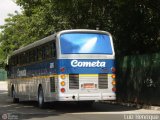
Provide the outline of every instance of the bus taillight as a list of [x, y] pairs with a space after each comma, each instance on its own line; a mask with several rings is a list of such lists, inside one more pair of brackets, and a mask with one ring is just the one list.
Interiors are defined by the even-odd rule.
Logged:
[[117, 70], [113, 67], [112, 66], [111, 70], [114, 74], [116, 71]]
[[65, 81], [62, 81], [61, 84], [61, 86], [65, 86]]
[[112, 78], [115, 79], [116, 77], [116, 75], [114, 74], [112, 74]]
[[65, 68], [63, 67], [59, 69], [61, 70], [59, 71], [64, 72], [65, 70]]
[[65, 92], [65, 88], [61, 88], [61, 92], [64, 93]]
[[116, 81], [114, 79], [112, 82], [112, 85], [116, 85]]
[[113, 92], [116, 92], [116, 88], [114, 86], [112, 89]]
[[66, 75], [64, 74], [62, 74], [60, 75], [61, 79], [65, 79], [66, 77]]

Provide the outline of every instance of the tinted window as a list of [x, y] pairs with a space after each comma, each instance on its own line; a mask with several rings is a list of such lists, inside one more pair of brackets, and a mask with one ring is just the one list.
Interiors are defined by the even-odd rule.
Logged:
[[62, 34], [60, 37], [61, 53], [64, 54], [112, 54], [112, 48], [109, 36], [105, 34], [88, 33], [69, 33], [65, 34]]

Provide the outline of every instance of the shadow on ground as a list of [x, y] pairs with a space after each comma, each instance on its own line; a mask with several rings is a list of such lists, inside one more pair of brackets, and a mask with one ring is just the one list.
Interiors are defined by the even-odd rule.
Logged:
[[6, 91], [0, 91], [0, 115], [7, 114], [12, 117], [13, 116], [17, 116], [19, 120], [20, 119], [43, 118], [53, 116], [57, 116], [69, 113], [82, 113], [86, 112], [87, 113], [89, 112], [94, 114], [94, 112], [115, 112], [115, 114], [119, 112], [136, 110], [136, 108], [132, 107], [128, 107], [119, 105], [115, 105], [106, 103], [100, 103], [98, 102], [94, 103], [92, 107], [80, 106], [74, 103], [48, 103], [45, 109], [41, 109], [37, 107], [37, 102], [32, 101], [28, 102], [21, 102], [17, 104], [13, 103], [12, 104], [12, 99], [9, 98]]

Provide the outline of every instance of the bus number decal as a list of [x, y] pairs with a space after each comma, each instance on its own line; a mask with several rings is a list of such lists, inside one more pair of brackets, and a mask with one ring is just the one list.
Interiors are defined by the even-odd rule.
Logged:
[[17, 73], [17, 74], [19, 77], [26, 76], [26, 70], [25, 69], [23, 70], [19, 70], [18, 68]]
[[54, 68], [54, 63], [50, 63], [50, 68]]

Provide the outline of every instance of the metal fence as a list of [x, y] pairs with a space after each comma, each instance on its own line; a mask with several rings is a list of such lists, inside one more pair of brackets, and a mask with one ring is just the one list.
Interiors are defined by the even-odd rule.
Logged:
[[6, 80], [7, 78], [7, 73], [4, 69], [0, 69], [0, 81]]
[[156, 53], [158, 54], [145, 55], [129, 56], [121, 57], [117, 58], [117, 63], [116, 61], [117, 69], [117, 99], [120, 101], [126, 102], [126, 101], [139, 103], [144, 104], [156, 105], [160, 105], [160, 53]]

